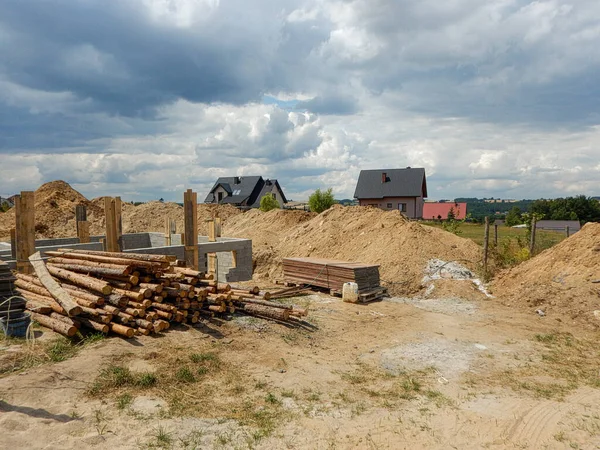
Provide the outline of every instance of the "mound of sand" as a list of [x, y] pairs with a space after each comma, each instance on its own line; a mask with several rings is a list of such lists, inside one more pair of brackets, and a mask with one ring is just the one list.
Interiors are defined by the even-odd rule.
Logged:
[[[85, 205], [87, 209], [87, 218], [90, 223], [90, 234], [95, 235], [101, 235], [105, 233], [104, 197], [88, 200], [81, 194], [64, 181], [55, 181], [44, 184], [35, 192], [36, 239], [67, 237], [76, 237], [75, 209], [77, 205]], [[153, 201], [136, 206], [123, 201], [122, 206], [123, 232], [127, 233], [144, 232], [164, 232], [165, 226], [165, 220], [168, 216], [176, 221], [178, 233], [182, 233], [184, 229], [183, 207], [175, 203]], [[200, 235], [206, 235], [208, 231], [206, 221], [218, 217], [224, 221], [242, 213], [232, 205], [212, 205], [198, 204], [198, 230]], [[15, 227], [15, 214], [14, 208], [0, 215], [0, 240], [10, 240], [10, 229]]]
[[588, 324], [595, 328], [600, 328], [600, 319], [594, 311], [600, 310], [600, 284], [593, 284], [591, 281], [600, 279], [600, 223], [588, 223], [578, 232], [567, 239], [531, 259], [501, 273], [492, 283], [492, 292], [502, 300], [512, 306], [523, 306], [534, 311], [540, 309], [549, 317], [566, 321], [574, 320]]
[[251, 211], [228, 223], [223, 235], [252, 238], [256, 280], [282, 277], [281, 260], [285, 257], [316, 257], [380, 264], [380, 277], [393, 295], [407, 295], [417, 292], [422, 288], [423, 271], [429, 259], [438, 258], [448, 261], [458, 260], [474, 269], [481, 256], [481, 249], [473, 242], [445, 231], [408, 221], [397, 211], [386, 211], [370, 207], [345, 207], [337, 205], [317, 216], [298, 211], [273, 211], [266, 213]]

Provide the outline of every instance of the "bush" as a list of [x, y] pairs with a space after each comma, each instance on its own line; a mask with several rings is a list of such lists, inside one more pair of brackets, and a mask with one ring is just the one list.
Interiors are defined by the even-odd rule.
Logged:
[[260, 203], [260, 207], [259, 209], [264, 212], [270, 211], [271, 210], [280, 208], [280, 206], [276, 199], [275, 200], [274, 196], [269, 193], [262, 197]]
[[330, 208], [335, 202], [332, 192], [331, 188], [327, 189], [329, 190], [322, 192], [319, 188], [309, 197], [308, 202], [311, 211], [318, 213], [320, 213]]

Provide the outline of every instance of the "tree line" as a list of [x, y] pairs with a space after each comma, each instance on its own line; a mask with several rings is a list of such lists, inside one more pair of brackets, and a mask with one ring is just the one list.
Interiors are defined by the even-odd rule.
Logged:
[[582, 224], [588, 222], [600, 222], [600, 202], [593, 198], [582, 195], [574, 197], [560, 198], [547, 200], [543, 199], [533, 201], [525, 212], [516, 206], [512, 207], [506, 216], [506, 225], [511, 226], [517, 225], [523, 223], [524, 219], [523, 215], [526, 211], [531, 216], [533, 214], [543, 219], [550, 220], [577, 220]]

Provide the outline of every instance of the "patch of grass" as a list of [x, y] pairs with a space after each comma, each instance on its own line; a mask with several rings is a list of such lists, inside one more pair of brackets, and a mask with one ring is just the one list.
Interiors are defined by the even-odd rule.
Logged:
[[65, 338], [60, 338], [62, 339], [58, 339], [51, 344], [47, 350], [47, 354], [50, 361], [55, 362], [59, 362], [64, 361], [72, 357], [77, 353], [78, 349], [71, 341]]
[[175, 376], [178, 381], [185, 383], [192, 383], [196, 381], [196, 379], [192, 371], [189, 367], [185, 366], [183, 367], [182, 367], [176, 372]]
[[200, 363], [207, 362], [212, 364], [213, 365], [217, 366], [220, 364], [220, 360], [219, 356], [215, 353], [196, 353], [189, 356], [192, 362], [196, 363]]
[[255, 384], [255, 388], [258, 389], [263, 390], [267, 388], [268, 384], [266, 382], [262, 381], [257, 381]]
[[204, 435], [204, 431], [200, 430], [193, 430], [185, 436], [179, 439], [180, 446], [185, 450], [196, 450], [201, 448], [202, 443], [202, 439]]
[[122, 410], [128, 407], [131, 403], [133, 399], [131, 395], [128, 393], [124, 393], [117, 397], [117, 401], [116, 404], [118, 409]]
[[159, 425], [158, 427], [153, 430], [154, 444], [156, 447], [165, 449], [172, 447], [173, 441], [172, 432], [168, 432], [163, 426]]
[[401, 386], [404, 391], [408, 393], [417, 393], [421, 391], [422, 387], [422, 383], [418, 380], [414, 378], [410, 377], [407, 377], [402, 381]]
[[268, 393], [266, 397], [265, 396], [265, 401], [268, 403], [276, 405], [280, 405], [281, 404], [281, 400], [280, 400], [272, 393]]
[[554, 334], [536, 334], [535, 336], [534, 334], [534, 339], [539, 342], [546, 343], [551, 343], [555, 341], [556, 335]]
[[292, 390], [283, 390], [281, 391], [281, 395], [282, 397], [291, 398], [296, 398], [296, 395], [294, 391]]
[[109, 390], [113, 390], [128, 387], [148, 388], [157, 384], [157, 379], [155, 375], [147, 372], [137, 373], [132, 373], [127, 367], [114, 365], [110, 365], [102, 369], [88, 390], [88, 394], [92, 396], [98, 395]]

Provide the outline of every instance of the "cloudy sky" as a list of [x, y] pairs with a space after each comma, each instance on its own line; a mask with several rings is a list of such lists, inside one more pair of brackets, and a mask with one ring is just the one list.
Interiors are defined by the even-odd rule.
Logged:
[[218, 176], [255, 175], [279, 179], [289, 199], [302, 200], [315, 189], [332, 187], [336, 198], [351, 198], [360, 169], [426, 167], [430, 199], [468, 197], [536, 198], [583, 194], [600, 195], [600, 4], [597, 0], [353, 0], [51, 0], [1, 0], [0, 5], [0, 196], [38, 187], [41, 183], [62, 178], [88, 197], [117, 194], [128, 200], [182, 200], [183, 189], [194, 188], [202, 199]]

